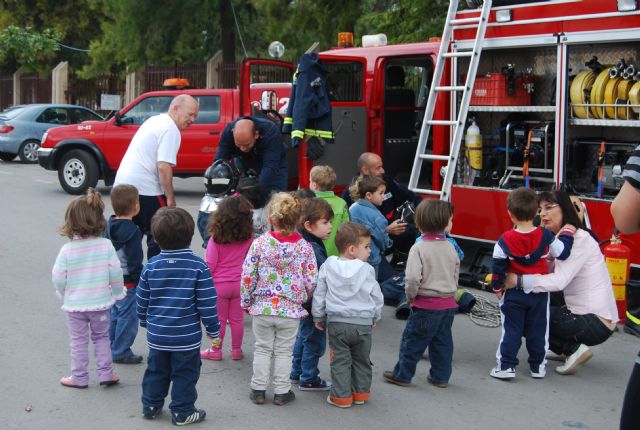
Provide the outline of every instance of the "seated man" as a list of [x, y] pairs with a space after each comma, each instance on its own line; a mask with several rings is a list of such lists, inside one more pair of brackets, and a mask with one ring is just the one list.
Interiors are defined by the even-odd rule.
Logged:
[[[404, 186], [396, 181], [390, 176], [385, 174], [381, 157], [374, 153], [364, 152], [358, 159], [357, 163], [359, 175], [366, 175], [381, 176], [386, 183], [385, 199], [379, 209], [386, 218], [389, 224], [387, 230], [393, 242], [394, 262], [404, 262], [408, 255], [409, 250], [419, 234], [415, 225], [402, 222], [395, 210], [406, 201], [412, 202], [417, 206], [422, 199]], [[384, 267], [385, 261], [384, 258], [380, 267], [379, 282], [394, 274], [390, 267]], [[350, 207], [353, 201], [349, 193], [349, 188], [345, 188], [342, 197]]]

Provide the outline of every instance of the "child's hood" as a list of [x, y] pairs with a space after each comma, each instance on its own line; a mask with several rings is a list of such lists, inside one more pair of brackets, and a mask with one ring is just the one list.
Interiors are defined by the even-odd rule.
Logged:
[[352, 260], [331, 256], [323, 266], [321, 270], [324, 269], [326, 276], [328, 285], [340, 285], [340, 289], [332, 289], [333, 293], [338, 296], [349, 297], [354, 295], [364, 286], [370, 286], [366, 281], [368, 272], [374, 269], [367, 263], [357, 259]]
[[115, 216], [111, 216], [106, 227], [104, 237], [111, 240], [115, 247], [118, 248], [133, 238], [139, 230], [138, 226], [130, 220], [126, 219], [116, 219]]

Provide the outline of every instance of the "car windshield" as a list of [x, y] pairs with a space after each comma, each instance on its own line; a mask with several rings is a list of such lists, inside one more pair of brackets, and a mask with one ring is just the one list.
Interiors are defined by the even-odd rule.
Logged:
[[12, 119], [16, 117], [25, 111], [26, 107], [24, 106], [14, 106], [8, 108], [1, 112], [0, 113], [0, 117], [3, 117], [8, 119]]

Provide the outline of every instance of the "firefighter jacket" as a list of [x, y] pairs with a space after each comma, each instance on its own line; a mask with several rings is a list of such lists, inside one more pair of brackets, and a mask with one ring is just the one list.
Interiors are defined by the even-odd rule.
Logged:
[[297, 147], [303, 138], [313, 136], [321, 138], [325, 143], [333, 143], [334, 139], [331, 120], [331, 108], [326, 87], [326, 73], [319, 61], [317, 52], [302, 54], [293, 80], [292, 89], [285, 119], [282, 128], [282, 132], [291, 134], [293, 147]]

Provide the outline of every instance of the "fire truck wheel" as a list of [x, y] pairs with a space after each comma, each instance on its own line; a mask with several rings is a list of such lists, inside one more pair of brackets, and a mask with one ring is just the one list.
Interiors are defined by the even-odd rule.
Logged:
[[89, 187], [93, 187], [97, 186], [99, 170], [98, 164], [94, 157], [85, 151], [81, 150], [72, 150], [64, 154], [58, 166], [58, 175], [59, 181], [62, 187], [67, 193], [75, 195], [84, 194]]

